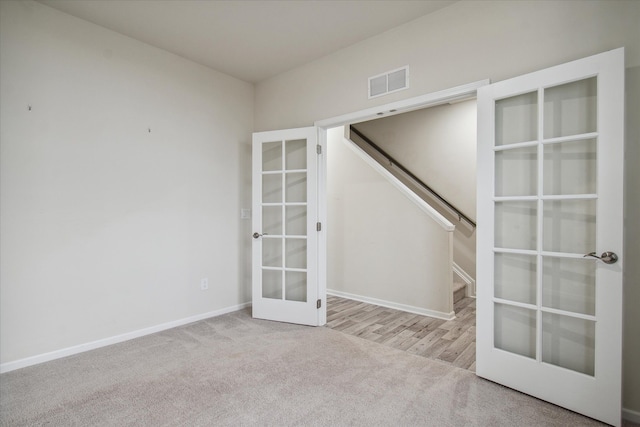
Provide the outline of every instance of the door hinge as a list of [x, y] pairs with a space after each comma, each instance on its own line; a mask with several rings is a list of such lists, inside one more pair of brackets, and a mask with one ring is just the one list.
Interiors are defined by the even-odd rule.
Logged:
[[322, 222], [317, 222], [316, 227], [316, 229], [318, 232], [321, 231], [322, 228], [321, 223]]
[[322, 149], [321, 145], [317, 144], [319, 145], [316, 145], [316, 151], [318, 155], [321, 154], [322, 154]]
[[316, 305], [317, 309], [320, 309], [322, 305], [321, 299], [318, 299]]

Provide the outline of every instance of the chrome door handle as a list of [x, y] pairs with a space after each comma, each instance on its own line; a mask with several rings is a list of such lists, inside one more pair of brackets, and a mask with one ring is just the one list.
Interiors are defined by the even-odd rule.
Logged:
[[592, 257], [600, 260], [607, 264], [613, 264], [617, 262], [618, 260], [618, 256], [614, 252], [606, 251], [601, 254], [601, 256], [597, 256], [595, 251], [588, 254], [586, 254], [582, 257]]
[[263, 236], [264, 235], [268, 235], [268, 233], [261, 233], [263, 234], [256, 232], [254, 232], [253, 235], [252, 235], [254, 239], [257, 239]]

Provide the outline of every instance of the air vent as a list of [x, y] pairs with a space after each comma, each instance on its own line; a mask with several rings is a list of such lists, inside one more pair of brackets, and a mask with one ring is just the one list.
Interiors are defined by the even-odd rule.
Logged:
[[409, 88], [409, 67], [406, 66], [401, 68], [389, 71], [369, 78], [369, 99], [395, 92]]

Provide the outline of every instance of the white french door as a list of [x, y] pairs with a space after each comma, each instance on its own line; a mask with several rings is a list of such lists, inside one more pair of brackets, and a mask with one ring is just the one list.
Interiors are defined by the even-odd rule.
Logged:
[[478, 93], [478, 160], [477, 375], [613, 425], [619, 425], [621, 414], [621, 361], [623, 230], [623, 192], [624, 50], [619, 49], [479, 88]]
[[318, 213], [318, 176], [319, 166], [318, 131], [315, 127], [253, 133], [253, 169], [252, 203], [253, 215], [252, 282], [252, 305], [253, 317], [257, 318], [316, 326], [321, 324], [325, 316], [324, 295], [320, 295], [319, 285], [318, 250], [319, 236], [322, 231]]

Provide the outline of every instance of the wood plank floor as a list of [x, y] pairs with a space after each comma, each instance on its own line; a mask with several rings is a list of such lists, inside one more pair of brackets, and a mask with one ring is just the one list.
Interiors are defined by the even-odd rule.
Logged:
[[455, 304], [456, 319], [447, 321], [334, 296], [327, 295], [327, 327], [355, 336], [465, 369], [475, 372], [475, 343], [476, 307], [474, 298], [464, 298]]

